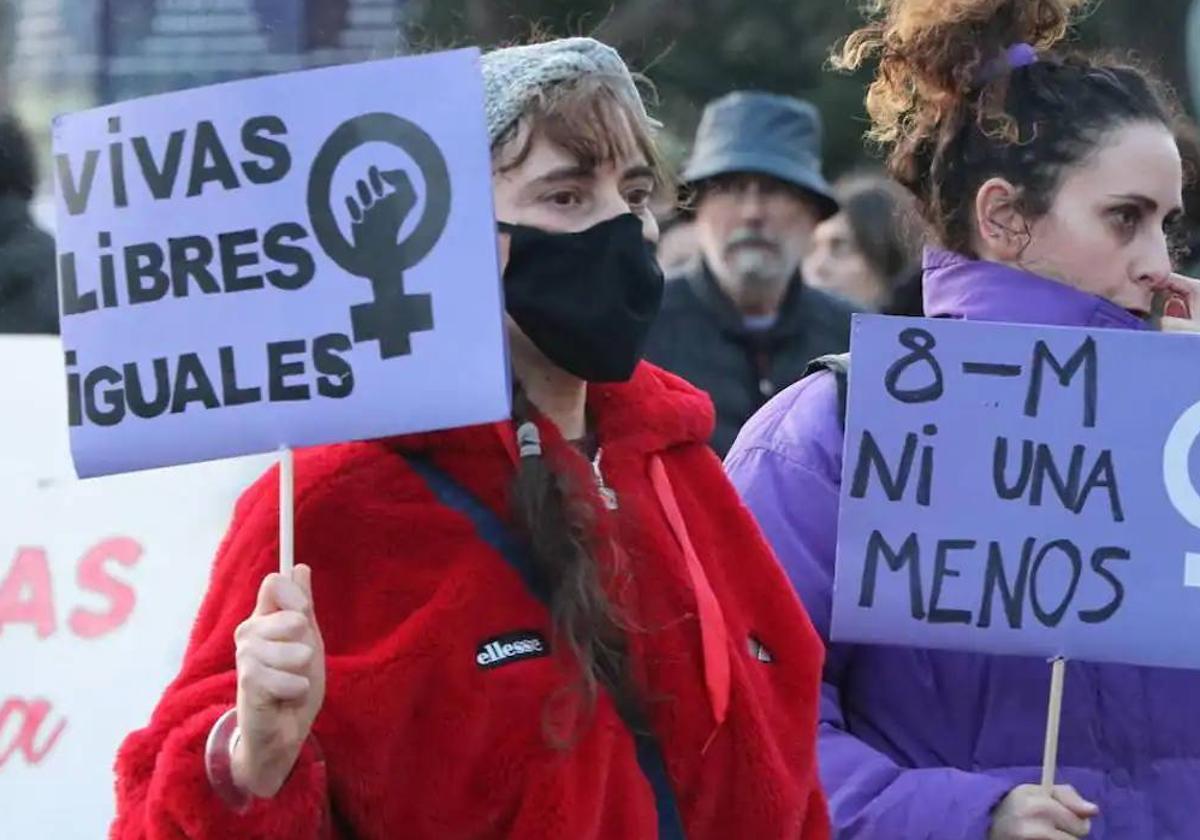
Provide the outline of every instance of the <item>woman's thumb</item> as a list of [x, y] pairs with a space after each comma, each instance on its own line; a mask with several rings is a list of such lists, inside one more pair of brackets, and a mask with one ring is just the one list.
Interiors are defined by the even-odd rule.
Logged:
[[310, 566], [301, 563], [293, 568], [293, 580], [302, 591], [307, 603], [306, 613], [311, 627], [314, 633], [319, 647], [323, 650], [323, 643], [322, 634], [316, 618], [312, 587], [312, 571]]
[[1097, 815], [1099, 811], [1098, 805], [1086, 800], [1070, 785], [1057, 785], [1053, 791], [1053, 797], [1081, 818], [1085, 818]]
[[312, 569], [307, 565], [301, 564], [294, 567], [292, 577], [293, 580], [303, 591], [308, 603], [308, 608], [311, 613], [313, 603], [312, 594], [312, 585], [311, 581]]

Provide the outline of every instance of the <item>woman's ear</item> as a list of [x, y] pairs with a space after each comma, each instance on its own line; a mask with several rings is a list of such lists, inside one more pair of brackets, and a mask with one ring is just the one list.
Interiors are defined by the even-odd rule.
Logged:
[[1029, 242], [1029, 231], [1028, 222], [1018, 209], [1020, 190], [1005, 179], [996, 177], [990, 179], [980, 186], [975, 199], [975, 227], [976, 251], [983, 259], [1004, 263], [1016, 263]]

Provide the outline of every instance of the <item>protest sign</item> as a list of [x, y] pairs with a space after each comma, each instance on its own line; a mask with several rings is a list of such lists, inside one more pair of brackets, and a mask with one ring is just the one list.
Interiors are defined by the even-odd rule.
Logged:
[[71, 446], [79, 476], [89, 476], [299, 446], [495, 421], [508, 416], [510, 399], [491, 190], [490, 160], [477, 49], [253, 79], [137, 100], [57, 118], [53, 128], [60, 285]]
[[1200, 536], [1200, 460], [1195, 442], [1200, 433], [1200, 340], [1184, 335], [855, 316], [832, 630], [838, 640], [1193, 668], [1200, 667]]
[[265, 468], [268, 458], [245, 458], [80, 481], [71, 476], [60, 341], [46, 337], [0, 337], [0, 393], [21, 395], [0, 416], [0, 675], [0, 837], [90, 840], [105, 835], [114, 810], [112, 769], [118, 744], [131, 731], [146, 724], [151, 710], [178, 667], [218, 544], [228, 524], [237, 494]]

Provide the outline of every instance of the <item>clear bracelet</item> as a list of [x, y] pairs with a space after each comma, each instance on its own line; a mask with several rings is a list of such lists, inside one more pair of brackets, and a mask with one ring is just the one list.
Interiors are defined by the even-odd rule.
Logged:
[[240, 739], [236, 708], [231, 708], [218, 719], [209, 734], [205, 749], [205, 768], [209, 783], [216, 795], [235, 813], [244, 813], [250, 806], [253, 798], [237, 786], [233, 778], [232, 769], [232, 761], [233, 751]]

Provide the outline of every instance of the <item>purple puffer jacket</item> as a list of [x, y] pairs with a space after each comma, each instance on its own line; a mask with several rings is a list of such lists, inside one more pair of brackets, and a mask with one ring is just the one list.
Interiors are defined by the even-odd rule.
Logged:
[[[1043, 660], [881, 646], [828, 644], [843, 441], [833, 377], [827, 373], [804, 379], [773, 398], [744, 428], [725, 462], [730, 476], [767, 535], [828, 647], [822, 694], [819, 755], [836, 837], [840, 840], [983, 840], [988, 834], [991, 811], [1013, 786], [1039, 780], [1050, 669]], [[1179, 840], [1200, 838], [1200, 673], [1126, 666], [1071, 663], [1067, 666], [1057, 781], [1071, 784], [1103, 809], [1089, 836], [1095, 840]], [[1035, 324], [1141, 329], [1141, 321], [1109, 302], [1028, 273], [935, 250], [925, 254], [925, 309], [931, 316]]]

